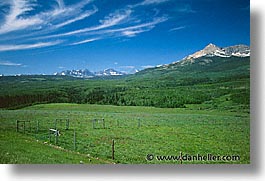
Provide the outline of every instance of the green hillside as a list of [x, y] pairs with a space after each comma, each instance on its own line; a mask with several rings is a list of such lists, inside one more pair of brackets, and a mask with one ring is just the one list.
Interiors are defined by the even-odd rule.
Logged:
[[[149, 164], [158, 163], [250, 163], [250, 104], [250, 76], [249, 72], [250, 64], [250, 58], [226, 58], [210, 57], [206, 58], [201, 58], [190, 61], [183, 61], [141, 71], [133, 75], [90, 79], [83, 79], [64, 76], [33, 76], [0, 77], [0, 120], [1, 144], [0, 148], [1, 163], [145, 163]], [[229, 161], [198, 161], [160, 160], [156, 157], [152, 160], [146, 159], [148, 154], [155, 156], [187, 154], [194, 155], [198, 154], [205, 155], [210, 154], [222, 156], [239, 156], [241, 160]], [[54, 136], [51, 140], [48, 130], [52, 128], [59, 129], [61, 134], [56, 143]], [[64, 122], [60, 122], [55, 126], [54, 120], [59, 119], [70, 119], [70, 129], [66, 131]], [[16, 120], [26, 120], [31, 122], [27, 126], [20, 125], [18, 132], [16, 132]], [[112, 140], [115, 140], [115, 159], [112, 161]], [[100, 121], [104, 118], [104, 127]], [[96, 123], [91, 122], [96, 119]]]
[[229, 58], [211, 57], [209, 58], [202, 58], [196, 59], [194, 63], [186, 62], [177, 62], [166, 66], [147, 69], [133, 75], [102, 79], [81, 79], [65, 76], [28, 76], [6, 77], [0, 77], [0, 108], [14, 109], [40, 103], [66, 103], [103, 104], [125, 106], [146, 106], [176, 108], [187, 107], [190, 105], [202, 105], [200, 109], [208, 108], [232, 109], [237, 105], [242, 105], [235, 109], [249, 109], [250, 76], [249, 72], [250, 62], [250, 57], [243, 58], [233, 57]]

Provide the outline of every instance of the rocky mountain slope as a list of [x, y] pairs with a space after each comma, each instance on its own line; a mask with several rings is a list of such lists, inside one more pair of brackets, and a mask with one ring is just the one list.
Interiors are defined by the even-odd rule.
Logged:
[[89, 71], [88, 69], [80, 70], [68, 70], [60, 72], [55, 73], [54, 75], [69, 76], [81, 78], [90, 78], [95, 77], [112, 76], [116, 76], [125, 75], [125, 73], [118, 71], [115, 70], [110, 68], [111, 69], [106, 69], [102, 71], [94, 72]]

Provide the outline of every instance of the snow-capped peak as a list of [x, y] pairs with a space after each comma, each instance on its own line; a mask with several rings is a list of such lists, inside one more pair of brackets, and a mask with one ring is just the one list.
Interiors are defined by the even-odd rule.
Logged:
[[95, 73], [96, 76], [104, 76], [119, 75], [125, 75], [125, 73], [117, 71], [113, 69], [109, 68], [110, 69], [106, 69], [102, 71], [96, 72]]
[[245, 45], [234, 45], [236, 46], [232, 46], [224, 48], [224, 51], [228, 54], [233, 56], [242, 57], [246, 57], [250, 56], [250, 47]]
[[220, 57], [232, 57], [230, 56], [245, 57], [250, 56], [250, 49], [248, 46], [244, 45], [238, 45], [222, 48], [219, 47], [211, 43], [208, 45], [203, 49], [194, 53], [194, 54], [188, 56], [183, 59], [189, 60], [199, 58], [204, 56], [209, 57], [217, 56]]
[[211, 43], [208, 45], [203, 49], [199, 51], [194, 53], [195, 54], [190, 55], [187, 57], [185, 58], [188, 59], [193, 59], [205, 56], [217, 56], [226, 57], [226, 55], [224, 51], [222, 49], [215, 45]]

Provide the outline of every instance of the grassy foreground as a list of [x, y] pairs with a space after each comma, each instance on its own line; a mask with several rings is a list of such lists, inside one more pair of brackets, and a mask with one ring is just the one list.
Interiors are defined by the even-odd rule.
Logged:
[[[248, 113], [211, 110], [202, 110], [163, 108], [96, 105], [60, 104], [45, 104], [33, 106], [18, 110], [0, 110], [0, 118], [1, 124], [0, 133], [0, 163], [71, 163], [75, 164], [82, 163], [152, 163], [170, 163], [179, 164], [179, 161], [169, 160], [160, 161], [155, 159], [147, 160], [146, 157], [149, 153], [154, 156], [163, 155], [179, 155], [179, 153], [193, 155], [199, 154], [204, 155], [208, 154], [217, 155], [239, 155], [241, 160], [235, 161], [184, 161], [181, 163], [250, 163], [250, 126], [249, 124], [250, 118]], [[55, 119], [63, 119], [56, 122], [56, 129], [60, 130], [60, 135], [56, 144], [53, 134], [49, 139], [49, 128], [55, 128]], [[30, 120], [30, 124], [25, 125], [25, 134], [23, 125], [19, 125], [19, 133], [16, 132], [16, 120]], [[112, 140], [115, 140], [115, 159], [111, 160], [112, 154]], [[70, 129], [65, 131], [65, 119], [70, 119]], [[93, 124], [92, 119], [98, 119]], [[76, 139], [76, 144], [74, 147], [74, 139]], [[103, 126], [102, 117], [105, 121]]]
[[10, 131], [5, 131], [1, 130], [0, 139], [0, 163], [9, 164], [50, 164], [75, 164], [86, 163], [90, 164], [105, 163], [111, 163], [106, 161], [95, 158], [82, 154], [62, 149], [62, 148], [46, 144], [42, 142], [37, 141], [34, 139], [25, 135], [21, 135], [21, 134]]

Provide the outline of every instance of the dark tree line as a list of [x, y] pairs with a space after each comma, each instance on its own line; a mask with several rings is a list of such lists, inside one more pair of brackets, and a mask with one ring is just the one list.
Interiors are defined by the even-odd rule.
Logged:
[[217, 89], [212, 89], [206, 88], [204, 91], [202, 88], [198, 88], [190, 86], [185, 87], [172, 89], [158, 89], [144, 88], [146, 89], [132, 88], [121, 87], [115, 88], [111, 87], [107, 88], [98, 87], [93, 89], [70, 87], [58, 90], [54, 90], [51, 92], [43, 92], [27, 94], [18, 95], [14, 95], [0, 96], [0, 108], [19, 108], [35, 104], [44, 103], [67, 103], [90, 104], [102, 104], [124, 106], [147, 106], [167, 108], [181, 108], [185, 107], [185, 104], [202, 104], [203, 102], [211, 100], [227, 94], [231, 94], [231, 100], [236, 103], [241, 104], [249, 104], [249, 91], [248, 89], [232, 91], [232, 89], [223, 89], [225, 90]]
[[39, 94], [21, 95], [2, 96], [0, 96], [0, 108], [19, 108], [27, 106], [34, 104], [40, 103], [44, 103], [59, 102], [58, 95], [54, 94], [55, 93], [51, 93], [49, 94]]

